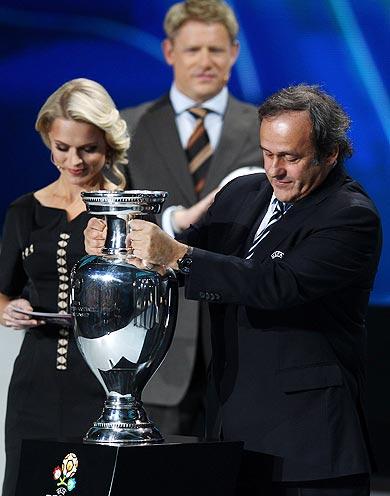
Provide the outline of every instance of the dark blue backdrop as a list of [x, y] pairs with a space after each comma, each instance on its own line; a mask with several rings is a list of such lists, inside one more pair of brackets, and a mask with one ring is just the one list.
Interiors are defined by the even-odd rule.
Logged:
[[[1, 112], [0, 127], [3, 182], [0, 200], [0, 223], [10, 201], [25, 192], [41, 187], [56, 177], [55, 171], [49, 160], [49, 154], [34, 131], [34, 121], [38, 110], [48, 95], [64, 82], [74, 77], [87, 77], [97, 80], [107, 88], [120, 108], [156, 97], [168, 88], [171, 80], [170, 69], [164, 64], [160, 50], [163, 33], [161, 25], [164, 13], [174, 1], [162, 0], [113, 0], [109, 2], [98, 0], [58, 1], [26, 0], [2, 0], [0, 4], [0, 92]], [[352, 137], [356, 151], [348, 166], [349, 172], [360, 180], [376, 202], [383, 218], [385, 242], [381, 265], [371, 303], [379, 305], [390, 305], [390, 228], [388, 220], [390, 212], [389, 194], [390, 108], [387, 85], [389, 77], [390, 51], [388, 34], [390, 30], [389, 0], [383, 0], [249, 0], [230, 0], [240, 20], [241, 55], [235, 68], [230, 86], [233, 94], [255, 104], [280, 87], [299, 82], [319, 83], [342, 103], [353, 119]]]

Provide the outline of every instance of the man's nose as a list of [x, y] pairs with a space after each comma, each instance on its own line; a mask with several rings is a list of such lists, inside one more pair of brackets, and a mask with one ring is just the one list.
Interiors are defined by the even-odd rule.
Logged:
[[211, 56], [210, 51], [206, 48], [205, 48], [200, 51], [200, 64], [204, 67], [210, 66], [211, 62]]
[[284, 162], [282, 158], [277, 156], [275, 156], [269, 159], [269, 170], [272, 176], [279, 176], [285, 173], [285, 171]]

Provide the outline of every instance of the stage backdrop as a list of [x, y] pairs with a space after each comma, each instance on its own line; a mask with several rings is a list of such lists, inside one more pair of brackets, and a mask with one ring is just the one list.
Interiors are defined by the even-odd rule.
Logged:
[[[34, 121], [38, 110], [48, 95], [60, 85], [71, 78], [84, 77], [95, 79], [106, 87], [120, 108], [157, 97], [169, 88], [171, 73], [161, 57], [160, 42], [163, 37], [162, 22], [164, 13], [173, 2], [166, 0], [114, 0], [109, 2], [101, 0], [56, 1], [30, 0], [0, 0], [0, 125], [2, 185], [0, 199], [0, 224], [10, 201], [21, 194], [43, 186], [56, 177], [56, 172], [49, 159], [49, 154], [34, 131]], [[241, 53], [229, 87], [236, 96], [256, 104], [272, 92], [284, 86], [301, 82], [320, 84], [343, 104], [353, 120], [352, 137], [356, 151], [347, 168], [365, 187], [374, 199], [383, 217], [385, 241], [384, 251], [372, 301], [376, 305], [390, 305], [390, 205], [389, 156], [390, 110], [386, 84], [389, 78], [390, 52], [388, 33], [390, 29], [389, 0], [230, 0], [237, 13], [241, 26], [240, 37]]]

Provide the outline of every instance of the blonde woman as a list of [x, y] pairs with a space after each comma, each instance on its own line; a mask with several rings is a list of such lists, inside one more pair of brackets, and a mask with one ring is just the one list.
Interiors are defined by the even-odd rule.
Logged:
[[39, 190], [20, 197], [9, 206], [5, 222], [0, 259], [0, 320], [3, 325], [16, 329], [25, 329], [26, 333], [20, 353], [15, 363], [8, 394], [5, 441], [7, 460], [2, 496], [12, 496], [15, 490], [21, 442], [23, 438], [44, 438], [59, 439], [80, 438], [100, 412], [105, 393], [82, 359], [69, 328], [30, 318], [18, 311], [68, 312], [69, 274], [75, 262], [84, 255], [83, 231], [87, 222], [87, 214], [80, 196], [81, 191], [124, 188], [125, 180], [118, 168], [118, 163], [125, 163], [129, 140], [126, 124], [121, 118], [110, 96], [100, 84], [86, 79], [76, 79], [66, 83], [50, 96], [40, 110], [35, 126], [51, 153], [51, 159], [60, 174], [54, 182]]

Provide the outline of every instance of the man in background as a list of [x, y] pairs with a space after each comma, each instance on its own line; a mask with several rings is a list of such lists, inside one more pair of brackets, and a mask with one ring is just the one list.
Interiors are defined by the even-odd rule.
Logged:
[[[162, 217], [162, 227], [173, 237], [199, 219], [213, 201], [216, 190], [222, 181], [239, 174], [262, 170], [258, 141], [258, 121], [255, 107], [238, 101], [230, 94], [226, 86], [239, 51], [237, 39], [238, 23], [232, 10], [225, 2], [216, 0], [188, 0], [173, 5], [166, 14], [164, 28], [167, 36], [162, 45], [165, 61], [173, 68], [173, 82], [169, 93], [154, 101], [124, 110], [122, 114], [128, 125], [132, 140], [129, 156], [130, 187], [134, 189], [166, 190], [169, 194]], [[207, 363], [209, 359], [209, 321], [207, 309], [197, 302], [185, 300], [181, 293], [176, 331], [171, 348], [164, 362], [145, 389], [143, 396], [148, 412], [164, 434], [203, 435], [202, 415]]]

